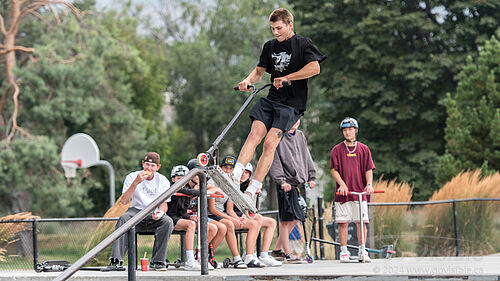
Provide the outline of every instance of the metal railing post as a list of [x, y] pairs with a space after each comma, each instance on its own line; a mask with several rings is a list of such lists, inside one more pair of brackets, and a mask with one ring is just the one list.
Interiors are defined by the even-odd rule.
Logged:
[[456, 257], [457, 256], [459, 256], [459, 242], [457, 218], [457, 211], [456, 200], [453, 200], [452, 204], [453, 208], [454, 227], [455, 235]]
[[132, 226], [128, 232], [128, 281], [136, 281], [136, 270], [137, 266], [136, 255], [135, 226]]
[[[324, 215], [323, 203], [323, 199], [320, 195], [318, 198], [318, 226], [319, 238], [323, 240], [324, 240], [324, 236], [323, 225], [324, 219], [323, 215]], [[324, 247], [324, 243], [320, 242], [320, 258], [321, 260], [325, 260]]]
[[207, 229], [208, 225], [207, 202], [207, 188], [206, 183], [207, 181], [205, 176], [199, 178], [200, 184], [200, 211], [199, 209], [200, 215], [200, 227], [199, 232], [201, 244], [201, 275], [208, 275], [208, 236]]

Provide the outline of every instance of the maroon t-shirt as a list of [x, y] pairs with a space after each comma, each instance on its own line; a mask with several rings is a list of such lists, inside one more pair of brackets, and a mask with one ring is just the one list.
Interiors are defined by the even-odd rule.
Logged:
[[[349, 152], [347, 149], [343, 141], [332, 148], [331, 153], [331, 162], [330, 169], [334, 169], [338, 172], [350, 191], [359, 192], [363, 192], [366, 185], [366, 172], [375, 168], [371, 155], [370, 149], [364, 144], [357, 142], [357, 147], [349, 147]], [[349, 195], [347, 196], [335, 196], [335, 202], [343, 203], [349, 201], [358, 201], [358, 195]], [[363, 201], [367, 201], [367, 196], [363, 194]], [[336, 187], [336, 191], [338, 190], [340, 185], [337, 182]]]

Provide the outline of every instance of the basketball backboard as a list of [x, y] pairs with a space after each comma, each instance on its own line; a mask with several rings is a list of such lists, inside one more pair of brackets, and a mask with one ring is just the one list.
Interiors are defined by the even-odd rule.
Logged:
[[96, 165], [100, 160], [100, 155], [99, 149], [96, 143], [93, 138], [86, 134], [82, 133], [77, 133], [69, 138], [65, 143], [62, 149], [61, 156], [61, 164], [64, 168], [66, 177], [75, 177], [76, 168], [87, 168]]

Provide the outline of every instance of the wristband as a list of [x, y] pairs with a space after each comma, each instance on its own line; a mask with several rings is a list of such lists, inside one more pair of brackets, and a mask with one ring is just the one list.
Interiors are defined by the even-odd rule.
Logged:
[[372, 184], [370, 183], [368, 183], [367, 186], [372, 186]]

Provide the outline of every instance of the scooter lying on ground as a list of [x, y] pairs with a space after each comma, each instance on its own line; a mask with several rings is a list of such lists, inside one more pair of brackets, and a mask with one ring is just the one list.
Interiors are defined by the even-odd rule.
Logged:
[[[36, 264], [35, 269], [36, 272], [46, 272], [63, 271], [69, 268], [71, 265], [69, 261], [61, 260], [55, 260], [51, 261], [45, 261], [41, 263]], [[99, 271], [103, 272], [112, 271], [105, 267], [83, 267], [79, 269], [81, 270], [88, 271]], [[123, 267], [116, 270], [119, 271], [125, 271], [127, 267]]]

